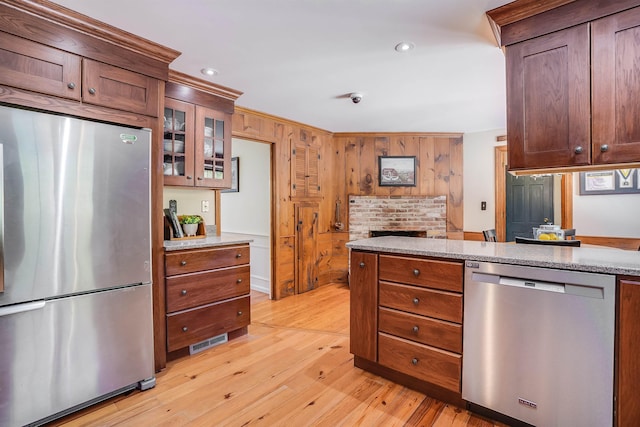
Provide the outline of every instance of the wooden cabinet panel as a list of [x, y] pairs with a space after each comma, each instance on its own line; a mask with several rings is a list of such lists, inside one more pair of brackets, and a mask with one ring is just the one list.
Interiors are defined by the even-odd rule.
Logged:
[[460, 262], [454, 262], [422, 259], [388, 255], [380, 255], [380, 280], [399, 282], [438, 289], [462, 292], [463, 284], [463, 264]]
[[320, 191], [320, 148], [317, 142], [318, 137], [312, 136], [311, 132], [304, 130], [300, 130], [298, 139], [295, 137], [296, 133], [294, 132], [291, 139], [291, 198], [316, 198], [321, 196]]
[[416, 343], [382, 333], [379, 333], [379, 363], [395, 370], [455, 392], [461, 392], [461, 369], [462, 359], [461, 355], [453, 353]]
[[165, 185], [184, 186], [194, 187], [195, 131], [195, 108], [193, 104], [165, 97], [164, 111], [163, 159], [163, 179]]
[[593, 22], [591, 27], [593, 49], [592, 85], [593, 119], [593, 162], [599, 164], [604, 164], [640, 161], [640, 102], [640, 64], [637, 60], [640, 56], [640, 6]]
[[640, 321], [640, 276], [632, 280], [626, 279], [620, 280], [618, 286], [618, 301], [619, 307], [617, 323], [617, 365], [616, 369], [617, 381], [616, 398], [617, 426], [627, 426], [636, 425], [640, 417], [640, 401], [637, 396], [637, 388], [640, 381], [640, 363], [638, 363], [638, 355], [640, 351], [640, 329], [638, 325]]
[[245, 296], [233, 299], [167, 315], [167, 345], [168, 351], [173, 351], [226, 332], [242, 328], [250, 323], [250, 296]]
[[385, 308], [380, 306], [379, 313], [379, 330], [383, 332], [428, 345], [450, 351], [460, 353], [462, 352], [462, 325]]
[[250, 290], [250, 268], [248, 264], [244, 266], [227, 268], [210, 271], [167, 277], [166, 284], [167, 313], [169, 313], [238, 296], [249, 294]]
[[380, 290], [379, 301], [379, 305], [416, 314], [436, 318], [453, 322], [462, 323], [462, 295], [448, 292], [433, 290], [412, 286], [396, 284], [380, 281], [379, 286]]
[[154, 117], [158, 117], [159, 87], [159, 81], [153, 78], [106, 64], [84, 58], [82, 62], [83, 70], [82, 98], [84, 102], [112, 108], [146, 115]]
[[77, 100], [81, 100], [81, 57], [28, 40], [5, 33], [0, 33], [0, 84], [24, 89], [55, 96]]
[[235, 266], [249, 263], [250, 255], [250, 249], [248, 245], [212, 249], [211, 248], [185, 251], [167, 252], [165, 256], [165, 272], [167, 276], [182, 274], [225, 267]]
[[590, 163], [591, 130], [590, 117], [590, 64], [589, 25], [578, 26], [506, 47], [507, 75], [507, 114], [509, 169], [521, 169], [585, 165]]
[[296, 276], [296, 293], [303, 293], [314, 289], [318, 287], [319, 268], [318, 267], [318, 214], [319, 208], [317, 203], [300, 203], [296, 205], [296, 247], [297, 251]]
[[373, 361], [377, 361], [377, 330], [378, 288], [377, 284], [378, 262], [378, 254], [352, 251], [350, 259], [351, 264], [349, 281], [350, 289], [350, 350], [354, 355]]
[[196, 187], [225, 188], [231, 188], [231, 115], [212, 109], [197, 105], [195, 123], [195, 150], [194, 167], [195, 179], [194, 183]]

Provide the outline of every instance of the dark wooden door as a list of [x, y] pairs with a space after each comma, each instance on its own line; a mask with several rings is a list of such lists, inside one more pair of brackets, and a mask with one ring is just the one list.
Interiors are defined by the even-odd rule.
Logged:
[[510, 170], [582, 165], [590, 164], [591, 125], [590, 120], [590, 51], [588, 23], [505, 47], [506, 48], [507, 74], [507, 123], [509, 142], [509, 166]]
[[596, 21], [592, 23], [593, 67], [593, 163], [605, 164], [640, 161], [640, 104], [638, 100], [640, 96], [640, 46], [640, 8], [634, 8]]
[[533, 237], [532, 228], [553, 220], [553, 176], [536, 177], [524, 176], [516, 177], [506, 172], [506, 241], [513, 241], [516, 236], [523, 237]]
[[318, 285], [319, 263], [317, 246], [318, 238], [318, 221], [319, 205], [316, 203], [298, 203], [296, 206], [297, 261], [296, 266], [296, 293], [303, 293], [316, 288]]

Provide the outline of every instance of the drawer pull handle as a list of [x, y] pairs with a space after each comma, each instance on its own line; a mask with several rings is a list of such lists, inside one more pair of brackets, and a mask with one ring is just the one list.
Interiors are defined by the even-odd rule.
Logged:
[[198, 175], [197, 180], [203, 180], [203, 177], [199, 176]]
[[241, 252], [240, 254], [239, 252], [237, 255], [236, 253], [236, 258], [241, 258], [242, 256]]
[[187, 296], [187, 290], [183, 289], [182, 291], [181, 289], [181, 295], [185, 296], [186, 294]]
[[183, 266], [187, 265], [187, 262], [183, 260], [183, 261], [180, 262], [180, 265]]
[[413, 303], [414, 305], [418, 305], [420, 301], [419, 298], [415, 297], [413, 299]]
[[238, 284], [242, 283], [242, 279], [238, 278], [240, 279], [236, 279], [238, 280], [236, 281]]
[[413, 272], [414, 276], [417, 276], [415, 277], [419, 276], [420, 272], [420, 270], [416, 269], [414, 269]]
[[189, 175], [185, 177], [188, 179], [186, 180], [190, 180], [194, 178], [193, 177]]
[[88, 94], [95, 95], [96, 93], [96, 89], [94, 88], [89, 88], [88, 92], [90, 93]]
[[600, 148], [601, 152], [607, 152], [609, 148], [608, 144], [603, 144]]
[[76, 86], [75, 83], [71, 82], [70, 83], [69, 82], [67, 86], [69, 89], [73, 89], [71, 90], [75, 89]]
[[238, 316], [242, 316], [243, 314], [243, 312], [242, 311], [238, 311], [237, 314]]
[[365, 263], [364, 262], [360, 262], [359, 266], [361, 267], [359, 268], [364, 268], [365, 267]]
[[411, 361], [411, 362], [415, 367], [418, 364], [419, 360], [417, 358], [413, 358]]
[[413, 325], [412, 331], [417, 334], [419, 330], [419, 328], [416, 324], [414, 327]]
[[574, 150], [575, 155], [576, 154], [580, 154], [583, 153], [583, 147], [581, 146], [577, 146]]
[[188, 331], [188, 327], [187, 326], [183, 326], [182, 329], [183, 332], [187, 332]]

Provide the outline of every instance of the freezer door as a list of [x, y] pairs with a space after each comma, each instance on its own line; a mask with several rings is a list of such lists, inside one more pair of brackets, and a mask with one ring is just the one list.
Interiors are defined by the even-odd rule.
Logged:
[[3, 315], [8, 311], [19, 311], [17, 306], [0, 308], [0, 418], [0, 426], [20, 426], [37, 421], [115, 391], [130, 388], [139, 381], [154, 376], [153, 356], [151, 284], [131, 287], [60, 299], [27, 304], [26, 311]]
[[4, 292], [0, 292], [0, 306], [130, 284], [150, 282], [150, 131], [123, 127], [32, 111], [0, 106], [0, 142], [3, 154], [4, 282]]

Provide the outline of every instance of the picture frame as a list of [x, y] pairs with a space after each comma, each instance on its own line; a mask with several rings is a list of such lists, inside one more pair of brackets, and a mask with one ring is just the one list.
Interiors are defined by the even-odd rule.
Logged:
[[223, 190], [221, 190], [221, 193], [226, 193], [239, 192], [239, 157], [231, 157], [231, 188]]
[[615, 169], [617, 170], [596, 171], [580, 172], [580, 195], [595, 195], [628, 194], [640, 193], [640, 177], [637, 169]]
[[378, 156], [379, 169], [378, 172], [379, 182], [379, 186], [410, 187], [416, 186], [416, 156]]

